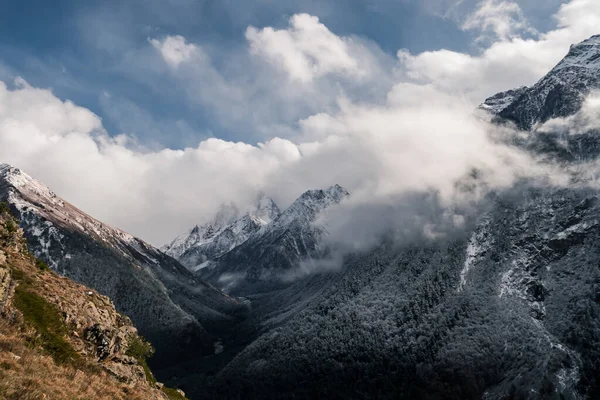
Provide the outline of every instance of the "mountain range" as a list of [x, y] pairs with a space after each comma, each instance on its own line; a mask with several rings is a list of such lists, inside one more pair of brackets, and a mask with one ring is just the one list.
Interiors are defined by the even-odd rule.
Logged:
[[[97, 221], [55, 195], [51, 190], [16, 168], [0, 165], [0, 201], [5, 201], [20, 222], [31, 252], [60, 274], [84, 284], [111, 298], [119, 312], [129, 315], [142, 334], [157, 346], [156, 372], [160, 380], [183, 389], [193, 398], [262, 399], [308, 398], [405, 399], [600, 399], [600, 194], [574, 172], [572, 185], [559, 186], [522, 179], [510, 188], [493, 191], [472, 208], [463, 225], [441, 235], [416, 234], [408, 240], [398, 241], [391, 235], [369, 250], [344, 255], [340, 268], [308, 270], [304, 266], [316, 263], [329, 253], [324, 241], [329, 231], [320, 218], [351, 195], [340, 185], [305, 192], [283, 211], [264, 193], [252, 205], [225, 204], [211, 220], [198, 224], [159, 250], [128, 234]], [[522, 131], [511, 143], [541, 160], [569, 168], [600, 157], [598, 129], [590, 128], [573, 135], [547, 122], [576, 116], [588, 96], [600, 88], [600, 35], [572, 46], [566, 57], [534, 86], [513, 89], [490, 97], [480, 106], [494, 123]], [[433, 213], [444, 213], [434, 194], [423, 194], [421, 201]]]

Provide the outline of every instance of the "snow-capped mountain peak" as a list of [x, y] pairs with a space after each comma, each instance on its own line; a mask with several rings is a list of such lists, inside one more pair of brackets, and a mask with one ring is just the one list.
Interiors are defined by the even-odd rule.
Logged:
[[262, 192], [260, 192], [254, 202], [252, 211], [248, 214], [254, 215], [259, 218], [266, 223], [268, 223], [278, 217], [281, 212], [279, 208], [272, 199]]
[[64, 206], [64, 202], [56, 196], [56, 194], [46, 186], [37, 181], [19, 169], [7, 164], [0, 164], [0, 178], [20, 191], [25, 191], [33, 193], [46, 201], [60, 206]]
[[153, 261], [157, 251], [151, 246], [127, 233], [102, 223], [60, 198], [49, 188], [21, 170], [6, 164], [0, 164], [0, 190], [4, 195], [4, 199], [19, 211], [22, 224], [37, 225], [42, 218], [47, 222], [32, 230], [41, 247], [40, 254], [43, 254], [50, 265], [58, 265], [59, 260], [49, 255], [49, 248], [53, 243], [61, 247], [61, 238], [56, 227], [61, 226], [96, 238], [125, 255], [128, 251], [123, 247], [130, 246], [140, 252], [146, 258]]
[[248, 212], [242, 213], [236, 204], [232, 203], [222, 205], [215, 217], [207, 223], [195, 226], [187, 232], [179, 236], [172, 242], [162, 248], [164, 252], [179, 260], [190, 269], [194, 269], [206, 261], [221, 255], [247, 240], [249, 236], [279, 216], [280, 210], [272, 199], [261, 192], [257, 196]]
[[524, 87], [497, 94], [487, 99], [479, 108], [486, 110], [502, 119], [514, 122], [519, 129], [530, 130], [539, 123], [543, 123], [551, 119], [571, 116], [581, 109], [582, 104], [586, 97], [592, 90], [600, 89], [600, 35], [596, 35], [578, 44], [571, 46], [569, 53], [546, 75], [534, 85], [530, 87]]
[[597, 70], [596, 71], [600, 70], [600, 35], [595, 35], [578, 44], [572, 45], [567, 56], [552, 70], [555, 71], [570, 67], [580, 67]]
[[221, 230], [225, 227], [232, 223], [240, 217], [240, 211], [238, 207], [232, 202], [232, 203], [222, 205], [214, 218], [209, 223], [205, 225], [206, 229], [204, 234], [204, 238], [208, 239], [212, 237]]
[[338, 204], [351, 194], [338, 184], [323, 190], [309, 190], [305, 192], [274, 220], [253, 234], [242, 243], [224, 254], [210, 264], [210, 268], [202, 268], [199, 273], [203, 277], [214, 284], [228, 291], [242, 291], [237, 293], [242, 293], [247, 289], [258, 282], [281, 282], [282, 276], [289, 273], [303, 261], [320, 257], [321, 251], [321, 240], [327, 233], [326, 227], [315, 223], [318, 217], [326, 210]]
[[286, 224], [304, 215], [303, 219], [312, 221], [319, 213], [332, 206], [339, 203], [351, 194], [346, 189], [336, 184], [324, 190], [309, 190], [303, 193], [289, 208], [284, 211], [276, 223], [281, 224]]

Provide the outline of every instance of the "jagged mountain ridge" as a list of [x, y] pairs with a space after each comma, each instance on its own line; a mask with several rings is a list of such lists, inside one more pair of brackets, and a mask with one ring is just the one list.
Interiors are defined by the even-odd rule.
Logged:
[[119, 311], [131, 317], [142, 333], [156, 345], [157, 353], [156, 360], [167, 359], [177, 362], [176, 354], [188, 345], [196, 348], [198, 352], [212, 352], [215, 336], [206, 330], [205, 326], [214, 329], [234, 321], [243, 307], [234, 299], [224, 294], [192, 274], [175, 260], [145, 242], [117, 229], [108, 226], [94, 219], [54, 194], [50, 189], [16, 168], [3, 164], [0, 168], [0, 200], [7, 202], [18, 218], [33, 254], [47, 262], [56, 271], [76, 281], [87, 285], [110, 297]]
[[501, 118], [515, 123], [521, 129], [530, 131], [536, 124], [545, 122], [553, 118], [570, 116], [580, 109], [585, 98], [593, 89], [600, 89], [600, 35], [596, 35], [580, 43], [572, 46], [566, 57], [536, 84], [530, 87], [524, 87], [497, 94], [489, 98], [482, 104], [482, 108], [486, 109]]
[[299, 263], [309, 258], [318, 256], [319, 244], [321, 238], [325, 231], [324, 227], [314, 225], [316, 218], [324, 211], [334, 205], [338, 204], [345, 198], [351, 194], [346, 190], [337, 184], [325, 190], [310, 190], [304, 193], [276, 218], [253, 234], [241, 244], [218, 258], [209, 267], [197, 271], [201, 276], [219, 287], [238, 293], [258, 290], [254, 288], [249, 290], [248, 284], [267, 281], [280, 282], [284, 274], [297, 267]]
[[274, 201], [263, 193], [259, 193], [252, 206], [251, 210], [242, 215], [234, 203], [223, 205], [215, 217], [205, 225], [196, 225], [189, 231], [177, 237], [169, 244], [161, 248], [165, 253], [171, 255], [194, 272], [204, 266], [207, 261], [213, 260], [243, 243], [253, 234], [279, 216], [280, 211]]

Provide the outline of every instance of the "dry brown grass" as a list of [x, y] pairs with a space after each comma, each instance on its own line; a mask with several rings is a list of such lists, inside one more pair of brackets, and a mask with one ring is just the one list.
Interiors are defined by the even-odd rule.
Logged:
[[154, 390], [149, 390], [149, 386], [138, 384], [132, 388], [120, 383], [106, 373], [99, 370], [93, 373], [66, 366], [57, 365], [50, 357], [28, 347], [21, 332], [5, 320], [0, 319], [0, 398], [10, 400], [26, 400], [111, 399], [161, 399], [161, 395]]
[[[29, 254], [20, 231], [16, 229], [8, 229], [7, 224], [12, 219], [0, 211], [0, 269], [11, 272], [12, 282], [3, 292], [9, 294], [8, 298], [0, 296], [0, 330], [0, 400], [84, 400], [107, 399], [160, 400], [167, 399], [166, 395], [145, 380], [131, 381], [136, 383], [124, 383], [105, 370], [95, 356], [85, 349], [87, 345], [81, 338], [84, 328], [98, 322], [113, 326], [117, 324], [120, 318], [109, 299], [52, 272]], [[57, 349], [67, 353], [77, 357], [57, 357]]]

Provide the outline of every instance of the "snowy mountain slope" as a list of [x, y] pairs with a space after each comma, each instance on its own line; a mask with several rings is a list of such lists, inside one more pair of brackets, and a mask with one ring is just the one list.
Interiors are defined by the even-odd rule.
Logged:
[[518, 98], [529, 90], [530, 87], [524, 86], [519, 88], [510, 90], [493, 95], [495, 96], [490, 97], [483, 102], [479, 107], [495, 115], [499, 114], [516, 101]]
[[578, 44], [572, 46], [568, 54], [560, 63], [538, 82], [531, 87], [525, 87], [498, 94], [486, 100], [481, 107], [488, 110], [501, 118], [514, 122], [521, 129], [530, 131], [536, 124], [545, 122], [552, 118], [565, 117], [573, 114], [580, 109], [585, 98], [592, 90], [600, 88], [600, 35], [596, 35]]
[[[458, 231], [435, 238], [425, 237], [407, 242], [385, 242], [368, 253], [349, 255], [339, 273], [301, 278], [290, 286], [249, 296], [260, 320], [256, 338], [201, 388], [206, 395], [268, 399], [297, 398], [410, 399], [600, 399], [600, 258], [600, 191], [583, 186], [560, 188], [520, 182], [513, 187], [488, 195]], [[507, 118], [529, 133], [528, 150], [538, 156], [556, 155], [565, 166], [578, 164], [581, 157], [596, 158], [600, 153], [592, 151], [598, 132], [590, 132], [586, 140], [559, 152], [555, 137], [545, 137], [534, 128], [542, 121], [577, 113], [587, 93], [597, 86], [600, 35], [572, 47], [567, 57], [535, 86], [502, 93], [489, 100], [481, 107], [497, 115], [498, 123]], [[264, 269], [256, 268], [261, 273], [280, 260], [270, 257], [270, 243], [268, 226], [241, 246], [221, 257], [225, 260], [233, 255], [231, 264], [217, 265], [231, 275], [264, 262]]]
[[213, 219], [204, 225], [197, 225], [187, 232], [178, 236], [170, 243], [162, 247], [160, 250], [177, 259], [184, 253], [191, 248], [195, 247], [212, 240], [216, 236], [225, 228], [239, 218], [240, 211], [234, 203], [222, 205], [220, 209]]
[[225, 295], [196, 277], [175, 260], [144, 242], [124, 232], [101, 223], [57, 196], [47, 187], [18, 169], [2, 164], [0, 168], [0, 200], [7, 202], [18, 217], [32, 252], [61, 274], [95, 289], [111, 298], [119, 311], [131, 317], [142, 333], [157, 346], [157, 359], [174, 357], [177, 345], [192, 341], [199, 351], [212, 351], [213, 337], [205, 328], [228, 324], [235, 320], [235, 314], [243, 307], [235, 300]]
[[597, 361], [600, 336], [598, 290], [600, 279], [598, 252], [600, 204], [597, 191], [583, 190], [534, 189], [523, 186], [490, 199], [477, 222], [465, 231], [432, 240], [427, 238], [407, 244], [384, 244], [369, 253], [352, 256], [347, 260], [343, 273], [302, 311], [284, 324], [261, 335], [213, 379], [211, 388], [231, 397], [243, 392], [248, 398], [310, 398], [324, 393], [331, 398], [354, 398], [415, 399], [596, 398], [599, 388]]
[[271, 222], [252, 235], [240, 245], [216, 259], [215, 263], [199, 271], [201, 276], [219, 287], [226, 288], [234, 293], [238, 293], [242, 288], [246, 294], [249, 289], [249, 283], [281, 280], [281, 274], [294, 268], [300, 262], [317, 255], [320, 239], [326, 228], [312, 225], [317, 217], [328, 208], [339, 203], [350, 194], [338, 184], [325, 190], [310, 190], [301, 195], [292, 205]]
[[259, 193], [250, 211], [242, 215], [237, 207], [233, 203], [223, 206], [213, 220], [201, 226], [197, 225], [186, 233], [179, 236], [172, 242], [161, 249], [165, 252], [175, 258], [191, 270], [195, 271], [207, 261], [214, 260], [247, 240], [250, 236], [279, 215], [280, 211], [274, 201], [263, 193]]

